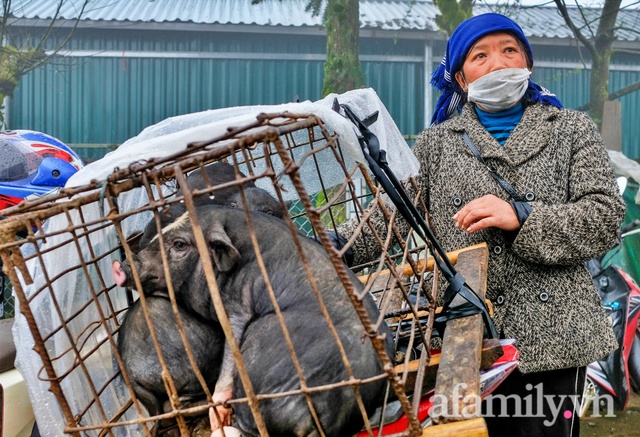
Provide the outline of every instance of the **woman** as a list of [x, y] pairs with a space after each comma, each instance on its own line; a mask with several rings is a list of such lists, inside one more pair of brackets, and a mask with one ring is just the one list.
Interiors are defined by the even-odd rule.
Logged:
[[[617, 347], [613, 332], [584, 263], [615, 245], [624, 210], [602, 140], [594, 123], [584, 113], [564, 109], [555, 96], [529, 80], [534, 59], [531, 48], [521, 28], [507, 17], [492, 13], [474, 17], [460, 24], [449, 40], [445, 58], [432, 76], [432, 84], [441, 91], [431, 126], [419, 136], [413, 150], [421, 165], [418, 182], [428, 204], [435, 233], [448, 252], [486, 241], [490, 250], [487, 298], [493, 302], [495, 324], [502, 338], [516, 338], [520, 353], [520, 366], [499, 388], [501, 395], [512, 395], [508, 412], [504, 410], [500, 396], [483, 406], [490, 435], [527, 436], [579, 436], [578, 406], [573, 401], [582, 394], [587, 363], [604, 357]], [[492, 177], [488, 169], [473, 153], [463, 136], [465, 132], [484, 160], [525, 198], [513, 199]], [[356, 262], [363, 261], [364, 243], [359, 239], [353, 247]], [[348, 225], [340, 233], [349, 233]], [[451, 118], [456, 108], [460, 114]]]

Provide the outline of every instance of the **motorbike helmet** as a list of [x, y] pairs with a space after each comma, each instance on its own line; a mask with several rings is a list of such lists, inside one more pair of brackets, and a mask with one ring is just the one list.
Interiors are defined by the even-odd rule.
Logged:
[[68, 179], [84, 165], [80, 157], [71, 149], [59, 140], [49, 135], [39, 132], [26, 130], [0, 131], [0, 211], [18, 204], [31, 195], [40, 196], [58, 187], [63, 187]]

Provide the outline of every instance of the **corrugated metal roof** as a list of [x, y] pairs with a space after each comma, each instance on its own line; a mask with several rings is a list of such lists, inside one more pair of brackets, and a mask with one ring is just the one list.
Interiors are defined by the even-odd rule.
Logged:
[[[90, 0], [82, 15], [83, 20], [113, 22], [225, 24], [238, 24], [268, 26], [321, 26], [321, 18], [306, 11], [307, 0], [264, 0], [255, 5], [247, 0]], [[360, 2], [360, 15], [361, 27], [388, 30], [412, 30], [437, 31], [434, 19], [439, 10], [430, 1], [422, 0], [365, 0]], [[555, 6], [516, 7], [501, 10], [516, 20], [522, 27], [527, 37], [574, 38]], [[12, 13], [16, 18], [49, 19], [55, 16], [59, 0], [13, 0]], [[640, 27], [640, 9], [621, 9], [618, 15], [618, 29], [615, 34], [619, 40], [637, 41], [640, 37], [634, 30]], [[582, 12], [588, 20], [594, 20], [590, 25], [595, 30], [601, 9], [570, 8], [570, 13], [577, 26], [585, 22], [581, 16]], [[68, 0], [63, 3], [58, 17], [71, 20], [76, 19], [85, 0]], [[491, 11], [487, 5], [476, 5], [473, 11], [477, 14]]]
[[434, 20], [439, 11], [431, 2], [419, 1], [413, 3], [405, 1], [360, 1], [360, 19], [362, 27], [373, 28], [380, 28], [386, 30], [397, 30], [404, 29], [437, 31], [438, 29]]
[[[510, 8], [506, 14], [515, 20], [523, 29], [527, 37], [556, 38], [574, 38], [574, 35], [555, 6], [537, 6], [533, 7]], [[618, 13], [616, 27], [616, 38], [625, 41], [636, 41], [640, 39], [637, 31], [640, 24], [640, 9], [621, 8]], [[575, 25], [580, 28], [585, 36], [595, 35], [602, 9], [569, 7], [568, 12]], [[476, 14], [489, 11], [486, 6], [473, 8]]]
[[[311, 13], [305, 11], [306, 1], [288, 0], [266, 0], [253, 6], [250, 0], [96, 0], [90, 0], [82, 14], [83, 20], [102, 21], [155, 22], [186, 22], [206, 24], [247, 24], [292, 26], [309, 25], [316, 26], [321, 24], [321, 17], [312, 17]], [[59, 0], [13, 0], [12, 12], [15, 17], [49, 19], [55, 15]], [[62, 6], [57, 17], [72, 20], [77, 18], [84, 0], [66, 0]]]

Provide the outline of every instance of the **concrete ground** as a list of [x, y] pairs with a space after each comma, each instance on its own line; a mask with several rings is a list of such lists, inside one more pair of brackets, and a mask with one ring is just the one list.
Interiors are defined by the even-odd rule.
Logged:
[[633, 392], [626, 411], [622, 412], [615, 412], [615, 417], [586, 417], [581, 420], [581, 428], [580, 437], [602, 437], [606, 436], [621, 437], [640, 437], [640, 395]]

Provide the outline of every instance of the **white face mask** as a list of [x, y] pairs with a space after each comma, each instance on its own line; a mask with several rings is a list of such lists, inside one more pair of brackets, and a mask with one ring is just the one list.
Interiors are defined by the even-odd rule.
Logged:
[[497, 112], [508, 109], [516, 105], [524, 95], [528, 87], [528, 81], [531, 71], [525, 68], [509, 68], [494, 71], [485, 75], [468, 85], [468, 100], [475, 103], [482, 109], [491, 112]]

